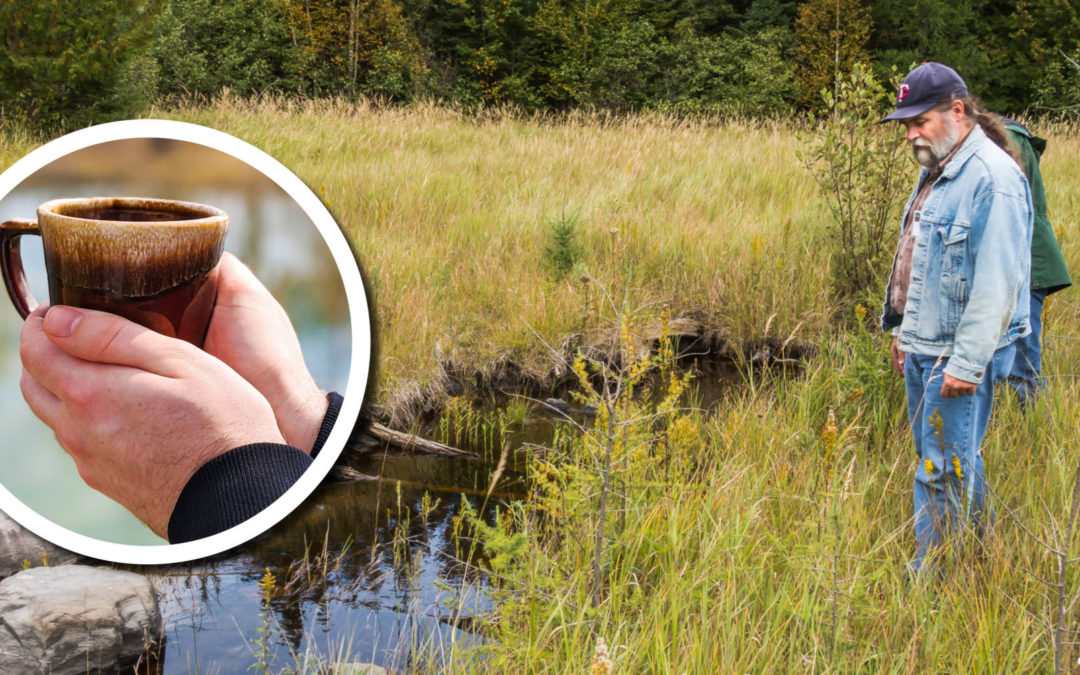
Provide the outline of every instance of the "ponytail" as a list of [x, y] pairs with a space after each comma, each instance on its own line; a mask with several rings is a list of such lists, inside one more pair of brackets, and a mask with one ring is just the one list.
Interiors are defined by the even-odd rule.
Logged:
[[969, 96], [959, 99], [964, 105], [965, 114], [982, 128], [987, 137], [1009, 154], [1017, 164], [1023, 167], [1019, 154], [1009, 141], [1008, 135], [1000, 116], [996, 114], [980, 110]]

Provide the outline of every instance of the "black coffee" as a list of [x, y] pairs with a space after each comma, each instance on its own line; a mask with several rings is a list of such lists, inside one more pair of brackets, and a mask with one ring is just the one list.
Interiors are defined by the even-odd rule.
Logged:
[[159, 210], [147, 208], [75, 208], [63, 211], [63, 215], [90, 220], [116, 221], [123, 222], [152, 222], [192, 220], [206, 217], [206, 213], [190, 210]]

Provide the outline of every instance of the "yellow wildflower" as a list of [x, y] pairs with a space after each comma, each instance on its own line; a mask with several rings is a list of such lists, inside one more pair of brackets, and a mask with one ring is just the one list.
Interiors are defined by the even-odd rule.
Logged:
[[933, 473], [934, 469], [934, 465], [930, 459], [926, 459], [924, 462], [924, 467], [927, 474]]
[[269, 567], [265, 567], [265, 573], [257, 584], [264, 602], [268, 604], [276, 589], [277, 583], [275, 576], [271, 571]]
[[963, 475], [959, 458], [956, 453], [953, 453], [952, 458], [952, 462], [955, 473], [959, 479], [963, 480]]
[[935, 407], [934, 413], [927, 418], [936, 435], [942, 433], [944, 422], [940, 414], [939, 410]]
[[935, 407], [934, 413], [927, 418], [934, 432], [939, 448], [944, 456], [946, 446], [944, 432], [943, 434], [944, 421], [940, 414], [939, 410]]
[[835, 444], [838, 434], [838, 430], [836, 424], [834, 411], [830, 408], [827, 419], [819, 438], [826, 448], [830, 448]]
[[575, 359], [572, 365], [573, 371], [578, 378], [580, 383], [588, 387], [589, 379], [586, 371], [585, 358], [579, 354]]
[[862, 304], [858, 304], [855, 309], [856, 315], [859, 321], [863, 321], [867, 313], [867, 309]]

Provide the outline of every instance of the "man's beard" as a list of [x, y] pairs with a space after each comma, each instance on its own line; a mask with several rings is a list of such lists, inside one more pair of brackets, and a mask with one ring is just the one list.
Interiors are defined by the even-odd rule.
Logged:
[[928, 168], [932, 168], [941, 162], [952, 150], [956, 145], [959, 135], [959, 125], [950, 117], [945, 117], [945, 123], [944, 134], [938, 142], [933, 143], [921, 138], [912, 141], [913, 152], [917, 161], [922, 165]]

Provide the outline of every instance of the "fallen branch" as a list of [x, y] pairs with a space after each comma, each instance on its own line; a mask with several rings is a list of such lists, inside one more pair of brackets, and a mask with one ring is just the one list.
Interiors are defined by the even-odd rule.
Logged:
[[477, 454], [403, 432], [393, 430], [375, 422], [371, 422], [366, 431], [370, 435], [374, 436], [387, 444], [408, 452], [416, 452], [446, 456], [479, 458]]

